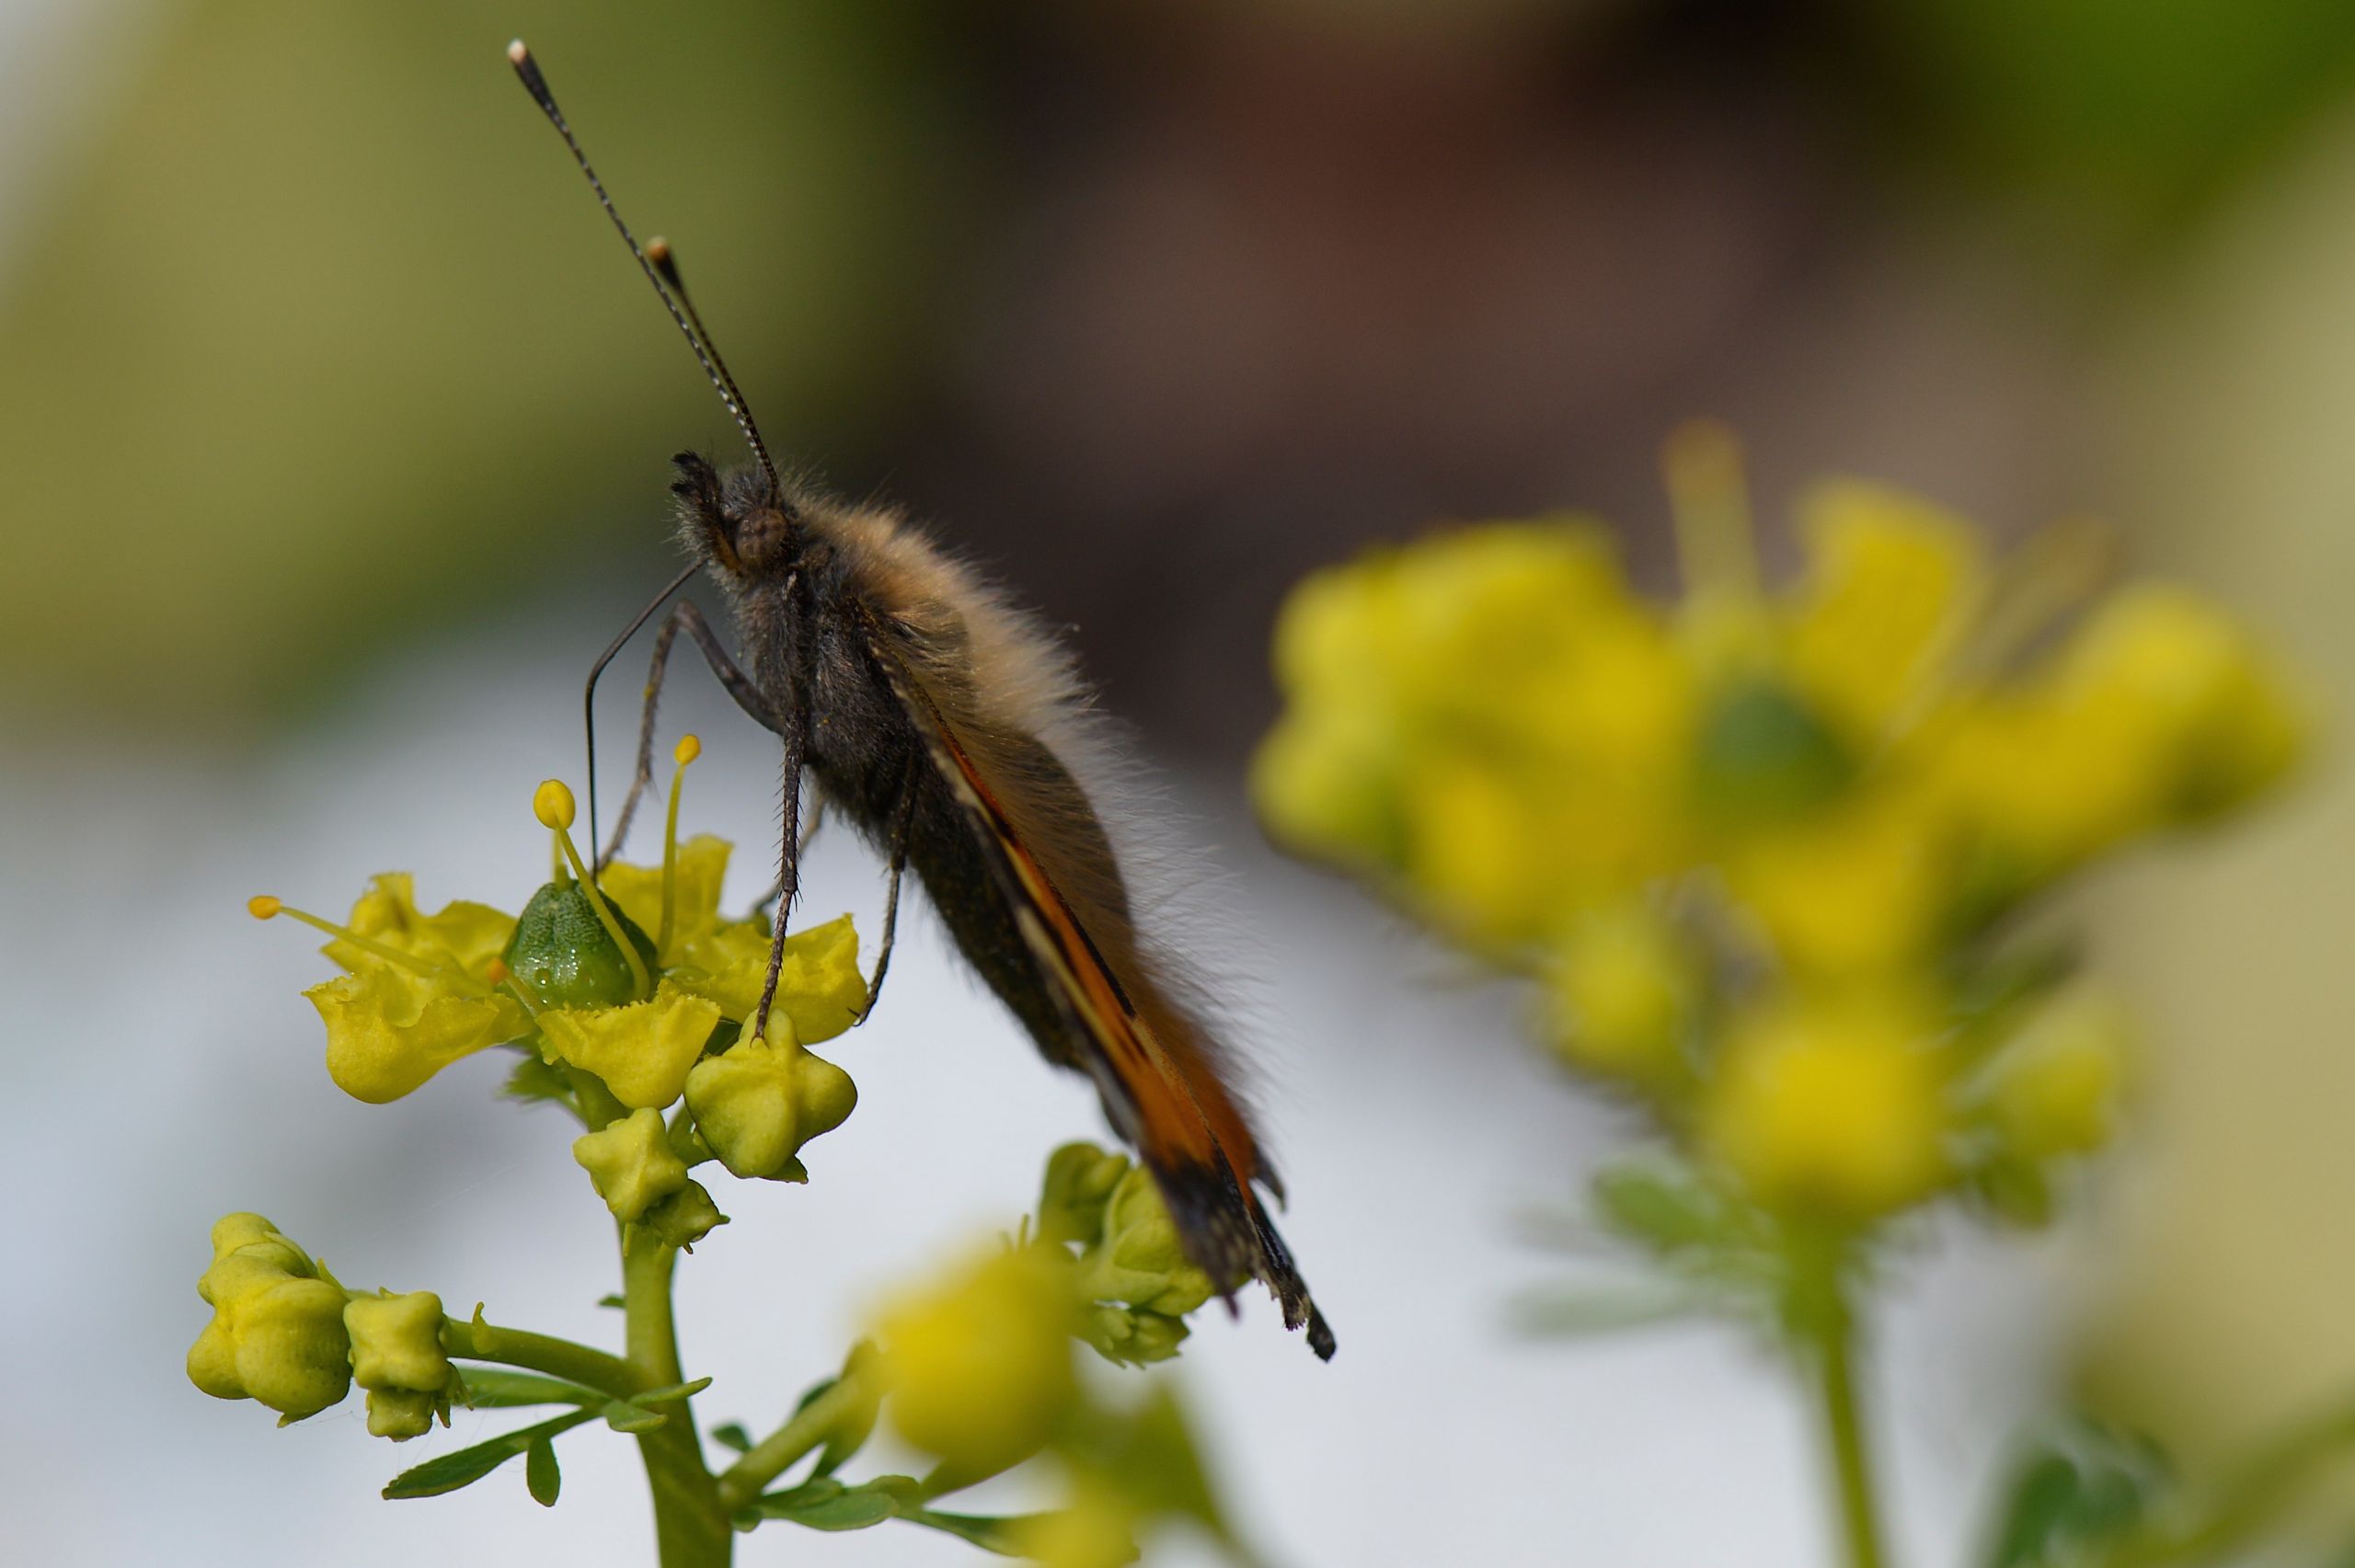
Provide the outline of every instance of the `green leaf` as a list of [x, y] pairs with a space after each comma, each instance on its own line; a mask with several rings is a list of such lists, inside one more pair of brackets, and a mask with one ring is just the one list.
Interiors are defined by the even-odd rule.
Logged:
[[528, 1103], [545, 1101], [562, 1102], [571, 1099], [571, 1087], [560, 1070], [545, 1061], [534, 1052], [527, 1052], [511, 1070], [500, 1092], [502, 1096]]
[[507, 1461], [527, 1451], [535, 1443], [551, 1438], [594, 1417], [595, 1412], [583, 1409], [434, 1459], [396, 1476], [381, 1493], [388, 1501], [436, 1495], [460, 1489], [484, 1477]]
[[602, 1296], [595, 1304], [601, 1307], [615, 1310], [626, 1310], [626, 1301], [623, 1296], [617, 1293]]
[[1727, 1197], [1688, 1169], [1667, 1162], [1648, 1158], [1604, 1169], [1594, 1177], [1591, 1190], [1600, 1218], [1614, 1232], [1644, 1242], [1662, 1253], [1711, 1250], [1751, 1240], [1746, 1219]]
[[739, 1454], [748, 1452], [753, 1445], [753, 1440], [746, 1428], [739, 1423], [730, 1422], [715, 1426], [709, 1435], [713, 1440]]
[[597, 1413], [614, 1431], [632, 1434], [654, 1429], [666, 1424], [668, 1417], [661, 1412], [650, 1410], [634, 1402], [615, 1400], [605, 1402]]
[[892, 1493], [868, 1485], [850, 1489], [832, 1479], [821, 1479], [761, 1496], [736, 1516], [741, 1525], [764, 1519], [782, 1519], [818, 1530], [843, 1531], [870, 1528], [900, 1514], [902, 1505]]
[[503, 1408], [556, 1403], [593, 1406], [604, 1403], [611, 1396], [582, 1385], [550, 1377], [494, 1368], [468, 1367], [463, 1375], [466, 1397], [464, 1402], [473, 1408]]
[[993, 1553], [1011, 1557], [1024, 1554], [1017, 1543], [1020, 1532], [1034, 1522], [1051, 1516], [1045, 1514], [994, 1517], [939, 1512], [925, 1509], [902, 1507], [900, 1516], [911, 1523], [951, 1534]]
[[1511, 1313], [1513, 1327], [1522, 1333], [1542, 1336], [1567, 1336], [1594, 1334], [1652, 1326], [1687, 1317], [1706, 1309], [1707, 1301], [1688, 1289], [1635, 1287], [1612, 1289], [1564, 1290], [1528, 1295], [1515, 1304]]
[[531, 1496], [543, 1506], [552, 1507], [557, 1499], [561, 1484], [561, 1476], [552, 1442], [544, 1436], [531, 1444], [526, 1452], [526, 1482]]
[[2013, 1472], [1991, 1548], [1984, 1559], [1986, 1568], [2033, 1568], [2099, 1559], [2101, 1547], [2137, 1528], [2173, 1480], [2162, 1452], [2147, 1441], [2085, 1421], [2069, 1425], [2027, 1454]]
[[631, 1402], [643, 1405], [672, 1400], [689, 1398], [709, 1387], [713, 1379], [707, 1376], [692, 1381], [663, 1386], [631, 1395]]

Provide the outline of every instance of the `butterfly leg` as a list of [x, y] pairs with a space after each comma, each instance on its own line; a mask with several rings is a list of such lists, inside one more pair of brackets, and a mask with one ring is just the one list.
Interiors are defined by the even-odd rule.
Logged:
[[807, 742], [805, 715], [798, 705], [784, 715], [780, 730], [784, 742], [782, 774], [782, 826], [776, 908], [766, 974], [760, 1001], [752, 1017], [751, 1033], [757, 1036], [764, 1032], [781, 971], [790, 909], [797, 894], [801, 826], [800, 798]]
[[781, 730], [781, 723], [754, 682], [736, 665], [693, 601], [682, 601], [666, 615], [656, 635], [644, 696], [633, 780], [616, 818], [615, 830], [597, 861], [601, 868], [616, 855], [642, 798], [652, 786], [657, 711], [672, 647], [680, 630], [686, 630], [719, 681], [752, 717], [772, 730]]
[[872, 1015], [890, 960], [896, 935], [896, 921], [902, 881], [906, 864], [915, 791], [913, 776], [903, 782], [890, 846], [886, 900], [876, 967], [869, 984], [867, 999], [859, 1020], [862, 1024]]

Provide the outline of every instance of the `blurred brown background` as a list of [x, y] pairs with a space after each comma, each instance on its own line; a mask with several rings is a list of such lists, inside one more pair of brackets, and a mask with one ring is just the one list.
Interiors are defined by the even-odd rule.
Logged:
[[[1766, 514], [1807, 475], [1838, 468], [1913, 485], [2008, 533], [2086, 508], [2123, 524], [2141, 560], [2209, 586], [2272, 630], [2343, 731], [2355, 647], [2355, 8], [2331, 0], [1058, 0], [632, 6], [511, 0], [321, 7], [272, 0], [0, 4], [0, 692], [12, 846], [60, 830], [28, 804], [109, 768], [226, 770], [335, 718], [362, 674], [513, 623], [590, 655], [668, 572], [664, 458], [687, 444], [733, 455], [731, 429], [500, 52], [524, 35], [638, 232], [668, 235], [774, 445], [850, 491], [896, 497], [1000, 569], [1077, 642], [1151, 751], [1227, 791], [1272, 706], [1262, 661], [1272, 607], [1308, 567], [1439, 518], [1590, 506], [1620, 521], [1643, 571], [1660, 570], [1656, 444], [1678, 419], [1715, 413], [1746, 432]], [[2196, 845], [2105, 890], [2112, 949], [2154, 1025], [2143, 1136], [2096, 1218], [2116, 1256], [2094, 1282], [2078, 1381], [2109, 1413], [2149, 1422], [2194, 1456], [2353, 1379], [2355, 1044], [2344, 999], [2355, 795], [2329, 765], [2298, 799], [2231, 844]], [[137, 877], [92, 918], [136, 918]], [[80, 940], [20, 910], [29, 943]]]

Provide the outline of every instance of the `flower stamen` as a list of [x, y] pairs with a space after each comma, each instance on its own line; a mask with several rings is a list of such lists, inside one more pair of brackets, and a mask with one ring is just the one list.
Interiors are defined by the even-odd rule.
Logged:
[[665, 830], [661, 887], [661, 916], [655, 947], [658, 963], [665, 960], [675, 927], [679, 815], [684, 770], [700, 756], [700, 741], [693, 733], [683, 736], [674, 748], [675, 769], [669, 794]]
[[258, 895], [247, 900], [247, 911], [258, 920], [268, 921], [282, 914], [393, 964], [435, 979], [450, 979], [471, 995], [488, 995], [486, 987], [457, 967], [438, 964], [362, 934], [350, 928], [287, 905], [275, 896]]

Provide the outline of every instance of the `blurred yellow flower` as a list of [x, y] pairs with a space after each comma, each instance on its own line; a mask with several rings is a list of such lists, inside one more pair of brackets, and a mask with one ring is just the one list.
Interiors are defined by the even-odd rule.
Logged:
[[1912, 704], [1938, 681], [1982, 607], [1986, 584], [1981, 548], [1968, 523], [1909, 494], [1852, 479], [1820, 484], [1802, 502], [1798, 523], [1808, 562], [1784, 612], [1783, 661], [1791, 683], [1859, 750], [1877, 747]]
[[888, 1390], [887, 1417], [903, 1439], [958, 1469], [985, 1475], [1016, 1463], [1048, 1444], [1079, 1392], [1071, 1355], [1077, 1309], [1067, 1263], [1038, 1248], [1006, 1249], [961, 1267], [928, 1288], [898, 1300], [882, 1313], [876, 1328]]
[[1119, 1568], [1138, 1559], [1133, 1532], [1138, 1522], [1137, 1507], [1113, 1489], [1083, 1478], [1065, 1507], [1021, 1518], [1013, 1533], [1013, 1541], [1025, 1557], [1043, 1568]]
[[1673, 1076], [1681, 1063], [1679, 1036], [1692, 1012], [1698, 979], [1694, 962], [1670, 922], [1641, 904], [1602, 907], [1571, 925], [1561, 944], [1550, 974], [1548, 1039], [1568, 1062], [1608, 1078], [1656, 1087]]
[[1944, 1074], [1927, 1037], [1935, 1018], [1914, 999], [1871, 994], [1786, 999], [1736, 1022], [1703, 1111], [1702, 1134], [1707, 1147], [1758, 1200], [1773, 1207], [1850, 1222], [1867, 1221], [1925, 1197], [1946, 1175]]
[[2111, 1135], [2132, 1031], [2124, 1009], [2114, 998], [2088, 987], [2075, 987], [2042, 1005], [1993, 1064], [1989, 1107], [2010, 1152], [2030, 1161], [2089, 1152], [2107, 1144]]

